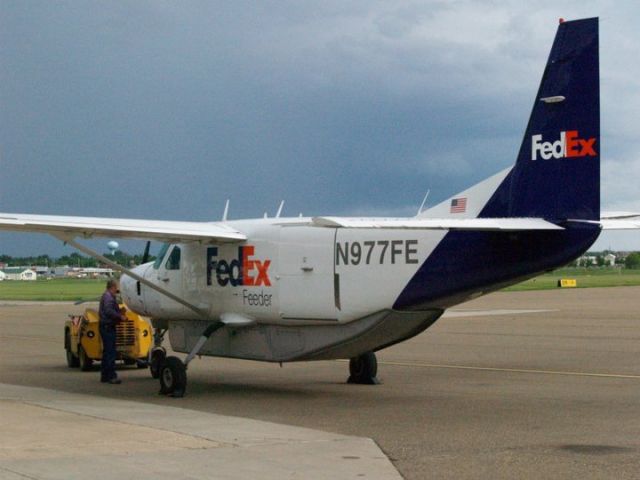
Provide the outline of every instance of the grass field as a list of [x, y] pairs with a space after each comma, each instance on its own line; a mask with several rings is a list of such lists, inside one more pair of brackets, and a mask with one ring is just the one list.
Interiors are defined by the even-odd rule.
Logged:
[[[105, 287], [105, 280], [79, 279], [51, 279], [53, 280], [21, 281], [0, 281], [0, 300], [49, 301], [66, 301], [91, 300], [99, 298]], [[557, 281], [561, 278], [573, 278], [577, 280], [578, 288], [626, 286], [635, 286], [640, 285], [640, 270], [565, 268], [523, 282], [505, 289], [507, 291], [519, 291], [552, 289], [557, 288]]]
[[0, 300], [19, 300], [42, 301], [65, 301], [88, 300], [100, 297], [105, 288], [106, 280], [80, 279], [65, 279], [61, 279], [26, 281], [4, 281], [0, 282]]
[[569, 278], [576, 279], [578, 288], [605, 287], [628, 286], [635, 286], [640, 285], [640, 270], [631, 270], [604, 268], [600, 269], [596, 268], [564, 268], [545, 274], [510, 287], [506, 288], [505, 291], [541, 290], [558, 288], [557, 281], [561, 278]]

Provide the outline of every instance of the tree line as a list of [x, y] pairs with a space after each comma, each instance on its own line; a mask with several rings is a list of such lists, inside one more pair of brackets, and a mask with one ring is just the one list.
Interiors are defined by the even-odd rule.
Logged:
[[[64, 266], [86, 268], [97, 268], [102, 266], [101, 262], [91, 257], [85, 256], [74, 251], [73, 253], [56, 258], [45, 254], [35, 256], [19, 257], [14, 257], [7, 255], [0, 255], [0, 263], [6, 264], [8, 267], [15, 266], [47, 266], [51, 268], [59, 266]], [[117, 250], [113, 253], [103, 253], [105, 257], [114, 262], [126, 267], [138, 265], [142, 262], [142, 254], [137, 254], [133, 255]], [[149, 261], [153, 261], [156, 257], [150, 256]]]
[[625, 267], [629, 269], [640, 269], [640, 252], [633, 252], [635, 253], [630, 253], [625, 259]]
[[[91, 257], [84, 256], [76, 252], [71, 253], [71, 254], [55, 258], [45, 254], [41, 255], [24, 257], [13, 257], [6, 255], [0, 255], [0, 262], [9, 266], [47, 266], [52, 268], [58, 266], [65, 266], [85, 268], [93, 268], [100, 267], [101, 263], [97, 260]], [[126, 267], [142, 264], [142, 254], [137, 254], [133, 255], [117, 250], [113, 254], [109, 253], [102, 254], [108, 259]], [[624, 261], [625, 268], [630, 269], [640, 269], [640, 252], [635, 252], [628, 254]], [[597, 266], [603, 266], [605, 262], [603, 256], [597, 255]], [[155, 260], [155, 256], [150, 256], [149, 261]], [[580, 266], [576, 262], [573, 265]]]

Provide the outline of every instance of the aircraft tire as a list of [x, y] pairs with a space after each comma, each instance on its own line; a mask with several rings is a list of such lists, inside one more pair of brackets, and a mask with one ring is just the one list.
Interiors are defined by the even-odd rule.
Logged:
[[79, 366], [82, 371], [89, 371], [92, 369], [93, 361], [91, 358], [89, 358], [84, 349], [81, 345], [79, 345], [78, 350], [78, 354]]
[[67, 366], [70, 368], [75, 368], [79, 367], [79, 360], [77, 356], [72, 353], [71, 348], [71, 341], [69, 331], [65, 331], [65, 349]]
[[178, 358], [174, 356], [171, 356], [166, 358], [160, 370], [160, 386], [161, 384], [160, 394], [169, 395], [175, 397], [183, 397], [186, 389], [187, 379], [186, 368], [183, 362]]
[[166, 351], [162, 348], [157, 348], [152, 351], [151, 355], [151, 359], [149, 363], [149, 367], [152, 378], [157, 379], [160, 377], [160, 370], [166, 358]]
[[372, 385], [380, 383], [377, 377], [377, 361], [375, 353], [371, 352], [367, 352], [357, 357], [351, 358], [349, 364], [350, 376], [347, 383], [358, 384], [363, 384]]

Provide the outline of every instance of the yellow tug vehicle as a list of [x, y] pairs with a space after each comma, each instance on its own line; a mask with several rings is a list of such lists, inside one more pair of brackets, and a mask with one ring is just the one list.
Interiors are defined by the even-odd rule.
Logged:
[[[64, 331], [64, 342], [68, 367], [73, 368], [79, 367], [83, 371], [91, 370], [94, 361], [100, 361], [102, 357], [102, 343], [99, 328], [99, 315], [97, 310], [88, 307], [82, 315], [69, 315], [69, 320], [65, 322]], [[117, 359], [123, 361], [125, 365], [137, 365], [140, 369], [148, 366], [148, 354], [153, 342], [152, 328], [147, 320], [126, 308], [125, 304], [120, 304], [121, 310], [125, 312], [126, 320], [116, 325], [116, 341]]]

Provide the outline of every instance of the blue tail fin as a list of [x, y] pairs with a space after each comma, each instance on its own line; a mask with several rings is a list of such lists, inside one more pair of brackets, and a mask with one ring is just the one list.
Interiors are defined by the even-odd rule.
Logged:
[[564, 22], [560, 24], [550, 53], [515, 166], [496, 191], [480, 213], [479, 217], [539, 217], [558, 222], [570, 219], [598, 220], [600, 216], [600, 135], [598, 18]]

